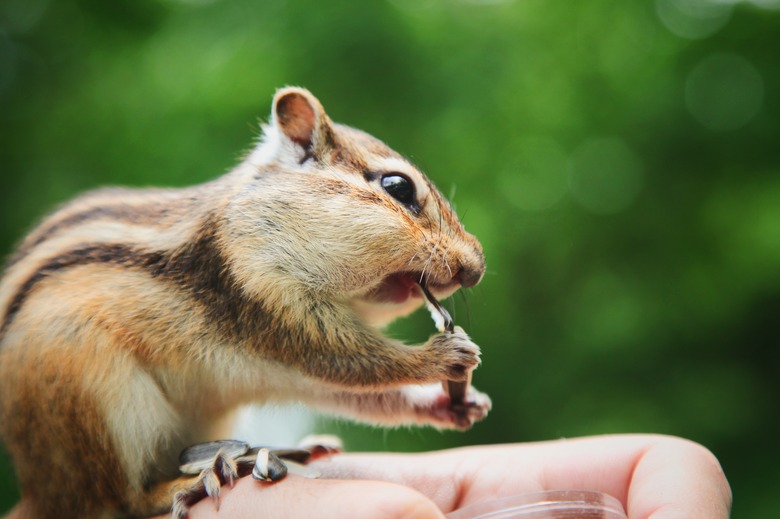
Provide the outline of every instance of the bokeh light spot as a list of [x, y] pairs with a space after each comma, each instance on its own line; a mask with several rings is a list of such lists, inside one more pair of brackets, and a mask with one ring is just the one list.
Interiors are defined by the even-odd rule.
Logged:
[[744, 58], [736, 54], [719, 53], [710, 56], [701, 61], [690, 73], [686, 81], [685, 98], [688, 110], [702, 125], [710, 129], [723, 131], [737, 129], [748, 123], [759, 111], [763, 103], [764, 87], [762, 78], [757, 69]]
[[780, 0], [750, 0], [750, 4], [751, 3], [762, 8], [769, 9], [780, 9]]
[[549, 208], [565, 196], [567, 185], [567, 156], [561, 147], [553, 140], [544, 138], [527, 138], [519, 143], [514, 152], [514, 159], [509, 167], [502, 172], [499, 178], [499, 187], [510, 202], [520, 209], [528, 211], [541, 211]]
[[614, 138], [601, 138], [586, 141], [575, 150], [571, 157], [569, 187], [573, 198], [587, 211], [598, 214], [613, 214], [624, 210], [633, 203], [642, 186], [642, 162], [621, 140]]
[[434, 5], [435, 0], [390, 0], [391, 4], [404, 11], [414, 12], [432, 8]]
[[712, 35], [726, 25], [730, 19], [733, 8], [732, 3], [710, 0], [656, 0], [656, 12], [663, 25], [671, 32], [680, 37], [688, 39], [701, 39]]
[[[592, 350], [599, 349], [605, 350], [625, 348], [640, 331], [643, 325], [644, 306], [634, 283], [630, 280], [626, 280], [606, 269], [592, 271], [588, 277], [583, 279], [581, 285], [572, 288], [571, 294], [572, 312], [568, 319], [570, 325], [568, 330], [572, 340]], [[587, 314], [581, 313], [581, 308], [589, 308]]]

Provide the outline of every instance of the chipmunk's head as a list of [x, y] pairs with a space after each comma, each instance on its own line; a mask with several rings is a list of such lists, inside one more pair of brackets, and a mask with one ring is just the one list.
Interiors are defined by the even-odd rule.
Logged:
[[383, 324], [420, 306], [423, 301], [418, 283], [424, 283], [437, 298], [447, 297], [461, 287], [472, 287], [481, 280], [485, 267], [482, 249], [476, 238], [465, 230], [448, 203], [430, 180], [402, 156], [377, 139], [361, 131], [332, 122], [317, 99], [305, 89], [289, 87], [279, 90], [274, 97], [271, 120], [264, 128], [263, 140], [247, 161], [257, 173], [254, 182], [258, 189], [244, 199], [242, 213], [254, 215], [254, 225], [265, 228], [259, 234], [275, 232], [275, 240], [265, 239], [257, 246], [272, 247], [280, 268], [308, 288], [349, 303], [363, 318], [374, 324]]

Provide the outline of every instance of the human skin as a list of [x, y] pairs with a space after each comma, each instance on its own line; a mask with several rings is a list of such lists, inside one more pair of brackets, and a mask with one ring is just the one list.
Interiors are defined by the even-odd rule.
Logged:
[[203, 499], [190, 510], [190, 519], [225, 517], [240, 519], [277, 517], [310, 518], [442, 519], [446, 513], [477, 502], [529, 492], [570, 489], [601, 491], [622, 501], [630, 519], [728, 519], [731, 506], [731, 492], [725, 476], [715, 456], [701, 445], [679, 438], [651, 435], [616, 435], [533, 443], [480, 446], [417, 454], [392, 454], [386, 453], [342, 454], [311, 464], [323, 474], [321, 479], [307, 479], [292, 475], [275, 484], [260, 483], [248, 477], [237, 481], [234, 488], [223, 487], [218, 515], [213, 499]]

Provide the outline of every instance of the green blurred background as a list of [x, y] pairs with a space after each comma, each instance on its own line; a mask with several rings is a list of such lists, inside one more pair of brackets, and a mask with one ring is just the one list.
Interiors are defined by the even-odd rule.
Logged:
[[[484, 283], [451, 303], [457, 319], [483, 348], [483, 366], [475, 373], [475, 384], [493, 397], [494, 410], [486, 421], [465, 434], [402, 429], [389, 432], [323, 419], [317, 428], [344, 435], [350, 449], [425, 450], [464, 444], [527, 441], [616, 432], [659, 432], [687, 437], [708, 446], [721, 460], [735, 492], [735, 517], [775, 517], [780, 485], [778, 320], [780, 313], [780, 3], [776, 1], [657, 0], [653, 2], [515, 0], [253, 1], [247, 0], [1, 0], [0, 11], [0, 253], [5, 257], [34, 222], [55, 204], [98, 184], [184, 185], [205, 181], [230, 168], [251, 144], [276, 87], [291, 84], [309, 87], [334, 119], [371, 132], [418, 163], [454, 202], [467, 228], [481, 238], [489, 263]], [[422, 340], [433, 330], [429, 316], [421, 312], [392, 329], [396, 336]], [[0, 461], [0, 511], [17, 498], [10, 466]]]

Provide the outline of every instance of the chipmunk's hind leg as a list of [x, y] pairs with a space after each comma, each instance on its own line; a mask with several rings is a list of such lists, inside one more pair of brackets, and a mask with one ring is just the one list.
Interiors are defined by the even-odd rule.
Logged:
[[170, 511], [173, 519], [185, 519], [191, 506], [206, 497], [211, 497], [218, 511], [221, 487], [226, 484], [232, 487], [239, 476], [236, 463], [227, 451], [217, 451], [210, 466], [202, 469], [198, 475], [193, 476], [185, 475], [174, 480], [158, 483], [152, 486], [138, 502], [140, 506], [134, 512], [140, 515], [147, 515]]
[[5, 343], [0, 351], [0, 427], [5, 445], [14, 464], [21, 489], [22, 500], [9, 517], [48, 519], [67, 517], [104, 517], [121, 509], [128, 481], [105, 422], [101, 400], [93, 392], [83, 389], [82, 371], [86, 365], [95, 371], [103, 371], [106, 363], [111, 366], [111, 358], [89, 355], [92, 350], [64, 341], [49, 347], [42, 345], [44, 338], [33, 335], [12, 343]]
[[174, 519], [186, 519], [189, 507], [208, 495], [213, 499], [215, 507], [218, 511], [220, 504], [219, 498], [222, 485], [227, 484], [232, 488], [235, 481], [239, 477], [236, 462], [223, 451], [219, 451], [216, 455], [212, 466], [202, 470], [189, 487], [178, 490], [173, 497], [171, 514]]
[[252, 474], [254, 479], [266, 482], [277, 482], [287, 475], [289, 466], [305, 477], [318, 477], [319, 473], [303, 466], [309, 461], [331, 455], [341, 451], [342, 445], [338, 438], [331, 436], [311, 436], [303, 440], [298, 448], [286, 448], [250, 447], [247, 443], [235, 440], [219, 440], [192, 445], [183, 450], [179, 459], [182, 476], [174, 480], [155, 484], [139, 499], [134, 501], [139, 504], [133, 511], [138, 515], [148, 515], [170, 511], [174, 519], [186, 519], [190, 507], [209, 495], [219, 511], [221, 486], [228, 484], [232, 487], [236, 479]]

